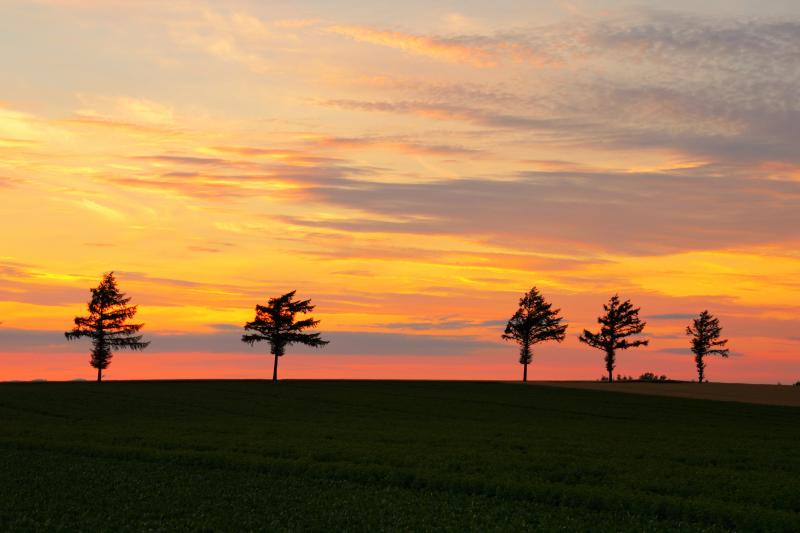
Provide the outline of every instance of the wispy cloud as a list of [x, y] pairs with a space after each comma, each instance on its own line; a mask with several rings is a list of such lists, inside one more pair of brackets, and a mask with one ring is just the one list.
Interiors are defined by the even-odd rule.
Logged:
[[315, 138], [312, 136], [309, 141], [310, 146], [317, 146], [324, 149], [347, 150], [383, 150], [418, 156], [455, 157], [473, 157], [480, 154], [479, 150], [462, 146], [457, 146], [445, 144], [428, 144], [399, 138], [385, 137], [342, 137], [320, 136]]
[[381, 30], [363, 26], [341, 25], [334, 25], [327, 28], [329, 32], [345, 36], [358, 41], [394, 48], [425, 56], [452, 62], [463, 63], [478, 67], [491, 67], [496, 65], [496, 59], [490, 51], [468, 42], [461, 42], [457, 39], [448, 39], [428, 37], [395, 31]]
[[203, 9], [199, 17], [191, 19], [180, 19], [172, 24], [172, 35], [174, 40], [182, 46], [199, 49], [220, 60], [240, 65], [257, 74], [265, 74], [273, 70], [274, 62], [269, 59], [270, 46], [285, 41], [286, 37], [275, 30], [298, 29], [308, 26], [298, 21], [294, 24], [286, 21], [273, 25], [269, 24], [261, 19], [246, 12], [240, 11], [229, 13]]

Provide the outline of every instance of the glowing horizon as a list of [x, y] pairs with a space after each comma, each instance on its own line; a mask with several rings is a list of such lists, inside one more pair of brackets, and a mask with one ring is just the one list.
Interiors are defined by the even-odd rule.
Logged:
[[602, 355], [576, 342], [582, 328], [593, 328], [604, 303], [616, 292], [641, 308], [651, 346], [619, 354], [617, 372], [635, 377], [647, 370], [681, 380], [696, 377], [684, 328], [704, 308], [719, 316], [733, 356], [708, 362], [710, 380], [793, 383], [800, 379], [800, 114], [799, 100], [800, 6], [777, 0], [767, 14], [756, 1], [694, 3], [676, 0], [666, 12], [655, 1], [639, 7], [615, 0], [513, 2], [443, 7], [411, 0], [388, 11], [351, 1], [341, 3], [177, 2], [74, 0], [11, 1], [0, 7], [2, 86], [0, 90], [0, 223], [0, 380], [92, 378], [86, 346], [59, 341], [105, 272], [114, 270], [154, 342], [145, 353], [118, 353], [105, 375], [110, 379], [173, 377], [269, 377], [272, 365], [264, 347], [250, 348], [236, 340], [256, 304], [292, 289], [315, 303], [321, 331], [340, 341], [318, 351], [291, 351], [281, 361], [282, 377], [518, 379], [517, 347], [499, 338], [522, 293], [536, 285], [570, 323], [565, 343], [538, 346], [530, 371], [532, 379], [598, 379], [603, 373]]

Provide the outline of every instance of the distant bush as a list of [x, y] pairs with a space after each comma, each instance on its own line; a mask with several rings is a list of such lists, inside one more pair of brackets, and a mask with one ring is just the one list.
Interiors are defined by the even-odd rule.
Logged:
[[793, 385], [796, 386], [800, 387], [800, 381], [798, 381]]
[[[635, 379], [631, 375], [626, 376], [619, 373], [616, 377], [616, 381], [623, 382], [666, 382], [671, 380], [665, 375], [658, 375], [652, 372], [645, 372]], [[608, 382], [609, 380], [608, 376], [601, 376], [597, 381], [604, 382]]]
[[[622, 382], [666, 382], [671, 380], [665, 375], [657, 375], [651, 372], [646, 372], [635, 379], [631, 375], [626, 376], [621, 374], [616, 375], [615, 381]], [[603, 382], [609, 382], [609, 376], [602, 376], [596, 381]]]
[[663, 381], [667, 381], [668, 379], [667, 375], [662, 375], [658, 376], [651, 372], [646, 372], [639, 376], [638, 380], [641, 381], [652, 382]]

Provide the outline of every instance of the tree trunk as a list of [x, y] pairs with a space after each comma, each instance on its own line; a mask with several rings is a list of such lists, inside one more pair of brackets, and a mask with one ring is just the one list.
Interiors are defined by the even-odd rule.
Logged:
[[523, 382], [527, 382], [527, 373], [528, 363], [524, 363], [523, 380]]
[[97, 370], [97, 381], [99, 384], [102, 380], [102, 370], [103, 369], [99, 368]]
[[276, 354], [275, 353], [274, 358], [273, 378], [272, 380], [273, 382], [277, 382], [278, 359], [278, 355]]
[[609, 377], [608, 382], [609, 380], [609, 383], [613, 382], [613, 370], [609, 369], [608, 371]]

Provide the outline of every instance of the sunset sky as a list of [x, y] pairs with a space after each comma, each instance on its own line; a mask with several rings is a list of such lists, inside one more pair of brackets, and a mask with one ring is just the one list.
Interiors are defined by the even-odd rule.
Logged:
[[281, 361], [281, 378], [520, 379], [517, 348], [499, 338], [522, 293], [536, 285], [570, 322], [565, 343], [538, 345], [529, 375], [533, 379], [597, 379], [604, 373], [603, 354], [576, 341], [584, 326], [592, 328], [604, 302], [616, 292], [641, 307], [650, 347], [619, 353], [617, 372], [637, 376], [646, 370], [680, 379], [697, 378], [684, 329], [704, 308], [719, 316], [732, 352], [730, 359], [711, 359], [705, 372], [711, 381], [794, 382], [800, 379], [800, 7], [796, 0], [690, 0], [657, 1], [575, 0], [426, 2], [324, 1], [3, 0], [0, 11], [0, 380], [93, 378], [86, 342], [67, 343], [63, 337], [105, 271], [116, 270], [121, 288], [133, 298], [151, 345], [145, 353], [118, 352], [106, 378], [259, 378], [272, 376], [268, 346], [247, 347], [238, 340], [255, 304], [293, 289], [313, 301], [328, 348], [291, 350]]

